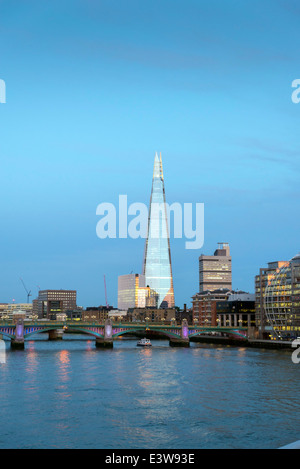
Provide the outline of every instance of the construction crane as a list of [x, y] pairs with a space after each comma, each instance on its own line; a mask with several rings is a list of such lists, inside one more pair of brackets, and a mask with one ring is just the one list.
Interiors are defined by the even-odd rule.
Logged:
[[31, 295], [32, 297], [31, 293], [31, 289], [29, 292], [25, 285], [23, 280], [22, 279], [21, 277], [20, 279], [21, 281], [27, 294], [27, 304], [29, 304], [29, 299]]
[[105, 295], [106, 307], [109, 308], [107, 297], [107, 293], [106, 282], [105, 274], [104, 277], [104, 281]]

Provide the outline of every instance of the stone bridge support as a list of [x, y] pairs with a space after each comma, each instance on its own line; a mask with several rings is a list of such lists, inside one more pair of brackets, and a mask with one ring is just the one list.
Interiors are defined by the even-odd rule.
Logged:
[[49, 331], [49, 340], [52, 341], [62, 340], [63, 339], [63, 335], [64, 333], [63, 329], [54, 329]]
[[15, 336], [12, 340], [11, 338], [11, 348], [16, 349], [24, 349], [25, 345], [24, 336], [24, 323], [23, 319], [19, 319], [16, 324], [15, 332]]
[[170, 346], [177, 347], [189, 347], [190, 345], [189, 336], [189, 332], [188, 323], [186, 319], [183, 319], [181, 329], [181, 333], [179, 337], [178, 335], [178, 338], [171, 337], [169, 342]]
[[108, 318], [105, 322], [104, 337], [105, 338], [101, 338], [97, 337], [96, 340], [96, 347], [99, 348], [113, 348], [113, 343], [112, 332], [113, 334], [112, 325], [112, 320]]

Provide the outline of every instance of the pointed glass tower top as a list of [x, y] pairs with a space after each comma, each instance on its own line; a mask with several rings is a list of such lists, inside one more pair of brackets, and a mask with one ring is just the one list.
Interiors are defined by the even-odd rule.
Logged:
[[161, 153], [160, 155], [160, 159], [158, 156], [157, 151], [155, 155], [154, 166], [153, 175], [153, 179], [156, 178], [161, 178], [163, 181], [163, 173], [162, 164]]
[[159, 158], [156, 152], [154, 163], [153, 177], [148, 220], [148, 227], [143, 266], [143, 274], [145, 278], [146, 285], [155, 291], [158, 299], [157, 304], [158, 307], [174, 307], [174, 296], [169, 234], [168, 220], [166, 206], [164, 181], [161, 154]]

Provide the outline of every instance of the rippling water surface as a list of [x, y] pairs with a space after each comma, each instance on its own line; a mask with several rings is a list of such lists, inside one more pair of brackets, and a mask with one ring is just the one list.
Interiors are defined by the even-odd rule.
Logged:
[[154, 341], [151, 349], [136, 347], [136, 340], [125, 339], [115, 342], [113, 350], [100, 350], [95, 348], [94, 340], [86, 340], [86, 337], [67, 335], [62, 342], [49, 342], [46, 337], [26, 342], [26, 351], [11, 351], [7, 342], [6, 364], [0, 364], [0, 448], [73, 448], [136, 449], [257, 448], [276, 448], [300, 439], [299, 411], [300, 407], [300, 365], [292, 364], [290, 352], [192, 344], [189, 349], [171, 348], [167, 341]]

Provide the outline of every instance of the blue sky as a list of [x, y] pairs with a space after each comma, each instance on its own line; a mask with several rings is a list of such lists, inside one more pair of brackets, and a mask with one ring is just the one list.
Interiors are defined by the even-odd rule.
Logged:
[[219, 240], [229, 242], [233, 259], [233, 287], [254, 292], [254, 277], [268, 261], [291, 259], [300, 249], [299, 237], [300, 105], [291, 103], [292, 81], [299, 77], [300, 3], [292, 0], [212, 1], [190, 0], [115, 0], [29, 1], [0, 0], [0, 78], [6, 81], [7, 103], [0, 105], [0, 189], [1, 231], [0, 302], [25, 301], [26, 294], [20, 280], [21, 276], [35, 298], [39, 289], [62, 288], [78, 289], [78, 304], [85, 306], [105, 304], [103, 275], [106, 275], [109, 304], [117, 305], [117, 275], [141, 271], [144, 240], [99, 240], [96, 235], [96, 206], [102, 202], [117, 203], [119, 194], [128, 194], [128, 202], [149, 202], [155, 151], [162, 151], [167, 202], [203, 202], [205, 206], [205, 244], [200, 251], [185, 250], [185, 240], [171, 240], [176, 305], [190, 304], [190, 297], [198, 291], [198, 257], [201, 253], [212, 254]]

